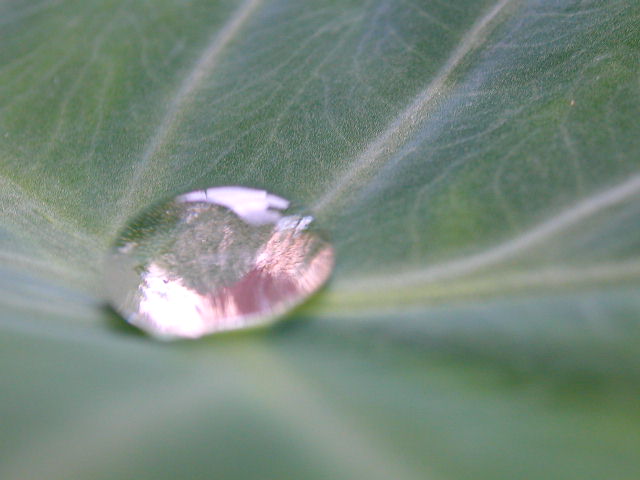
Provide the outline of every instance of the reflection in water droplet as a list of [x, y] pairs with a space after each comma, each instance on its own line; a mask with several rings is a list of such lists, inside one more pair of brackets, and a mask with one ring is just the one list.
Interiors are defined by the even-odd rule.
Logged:
[[282, 214], [290, 202], [264, 191], [239, 187], [220, 187], [189, 193], [155, 206], [133, 220], [122, 233], [107, 261], [106, 274], [108, 293], [115, 309], [131, 323], [159, 338], [187, 337], [194, 338], [216, 332], [242, 329], [269, 323], [304, 300], [326, 281], [332, 269], [334, 253], [332, 246], [309, 227], [313, 217]]

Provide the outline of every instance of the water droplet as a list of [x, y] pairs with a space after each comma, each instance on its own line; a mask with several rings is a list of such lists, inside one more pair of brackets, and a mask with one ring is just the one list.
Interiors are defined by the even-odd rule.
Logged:
[[265, 191], [239, 187], [217, 187], [185, 194], [154, 206], [132, 220], [120, 235], [106, 264], [106, 275], [108, 295], [115, 309], [131, 323], [159, 338], [194, 338], [217, 332], [249, 328], [269, 323], [296, 306], [321, 287], [328, 277], [333, 266], [334, 250], [313, 228], [311, 216], [285, 215], [290, 202]]

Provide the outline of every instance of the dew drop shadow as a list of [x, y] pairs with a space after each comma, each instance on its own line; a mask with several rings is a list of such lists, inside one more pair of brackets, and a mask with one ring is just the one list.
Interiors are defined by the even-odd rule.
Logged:
[[106, 303], [100, 306], [101, 311], [104, 317], [104, 323], [108, 331], [117, 335], [141, 339], [145, 339], [154, 340], [139, 329], [129, 323], [109, 305]]
[[215, 345], [221, 345], [230, 346], [234, 344], [284, 338], [304, 330], [314, 319], [314, 305], [321, 303], [326, 286], [323, 286], [320, 291], [315, 294], [309, 299], [285, 314], [264, 325], [259, 325], [239, 330], [217, 332], [197, 339], [180, 338], [168, 340], [157, 339], [135, 326], [129, 323], [107, 303], [100, 306], [104, 319], [104, 324], [108, 331], [118, 336], [147, 341], [154, 344], [163, 344], [169, 347], [184, 350], [196, 350], [210, 348]]

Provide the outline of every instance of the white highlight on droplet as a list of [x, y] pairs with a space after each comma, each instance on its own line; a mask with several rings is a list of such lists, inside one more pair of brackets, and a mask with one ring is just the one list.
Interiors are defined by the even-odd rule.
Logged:
[[277, 222], [276, 227], [276, 231], [293, 230], [298, 232], [306, 229], [314, 220], [312, 216], [305, 216], [301, 217], [297, 215], [292, 215], [283, 217]]
[[191, 192], [178, 197], [179, 202], [205, 202], [224, 206], [230, 209], [249, 224], [257, 226], [272, 223], [276, 223], [282, 218], [282, 214], [276, 210], [286, 210], [291, 202], [281, 197], [266, 192], [268, 191], [238, 186], [228, 186], [226, 187], [217, 187]]
[[202, 310], [205, 306], [202, 296], [184, 286], [180, 279], [168, 280], [168, 272], [152, 263], [143, 276], [144, 293], [141, 297], [139, 307], [139, 313], [145, 317], [153, 326], [158, 336], [167, 336], [198, 337], [203, 328]]

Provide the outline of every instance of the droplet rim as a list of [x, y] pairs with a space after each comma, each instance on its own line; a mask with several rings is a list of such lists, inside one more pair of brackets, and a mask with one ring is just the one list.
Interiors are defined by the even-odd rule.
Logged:
[[[112, 243], [112, 247], [106, 259], [105, 276], [107, 295], [111, 308], [128, 323], [153, 338], [164, 341], [192, 340], [207, 337], [234, 334], [265, 329], [290, 317], [293, 312], [324, 289], [331, 277], [335, 264], [335, 249], [329, 239], [326, 231], [319, 229], [310, 215], [284, 215], [291, 206], [290, 201], [266, 191], [236, 186], [228, 186], [197, 190], [158, 201], [141, 210], [124, 225]], [[236, 327], [210, 325], [193, 335], [178, 334], [156, 329], [147, 316], [142, 317], [139, 308], [129, 312], [122, 306], [125, 302], [117, 300], [117, 295], [109, 291], [109, 265], [114, 256], [123, 255], [118, 250], [118, 246], [126, 236], [131, 224], [139, 222], [159, 207], [182, 203], [210, 203], [232, 212], [240, 219], [249, 225], [273, 225], [272, 234], [280, 228], [291, 230], [291, 225], [287, 226], [287, 222], [294, 218], [298, 219], [298, 226], [303, 223], [298, 233], [305, 232], [321, 245], [314, 255], [314, 260], [323, 254], [323, 262], [320, 278], [307, 292], [302, 290], [289, 297], [280, 298], [263, 310], [238, 315], [237, 318], [241, 325]], [[255, 200], [255, 208], [248, 210], [237, 204], [221, 204], [213, 193], [217, 194], [224, 190], [230, 191], [241, 196], [246, 194]], [[235, 282], [217, 290], [231, 289], [245, 278], [240, 276]], [[152, 261], [148, 261], [144, 268], [148, 268]]]

